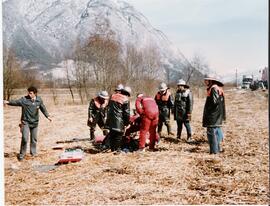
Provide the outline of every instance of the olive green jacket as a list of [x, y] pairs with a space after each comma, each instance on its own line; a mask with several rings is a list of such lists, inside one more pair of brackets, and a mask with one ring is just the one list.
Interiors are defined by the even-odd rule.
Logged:
[[33, 102], [29, 96], [24, 96], [17, 100], [10, 100], [8, 104], [8, 105], [13, 106], [20, 106], [22, 107], [22, 111], [21, 120], [23, 123], [28, 123], [30, 127], [34, 127], [38, 126], [39, 118], [39, 110], [41, 110], [41, 111], [45, 116], [47, 118], [49, 117], [49, 113], [48, 113], [46, 108], [41, 98], [42, 97], [36, 96], [36, 98]]

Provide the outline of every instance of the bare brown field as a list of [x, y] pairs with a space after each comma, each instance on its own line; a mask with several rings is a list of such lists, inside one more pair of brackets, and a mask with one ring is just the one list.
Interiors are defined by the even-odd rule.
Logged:
[[[28, 154], [24, 161], [18, 162], [16, 156], [19, 151], [20, 143], [19, 123], [21, 109], [17, 107], [4, 107], [4, 135], [5, 205], [76, 205], [119, 204], [123, 205], [138, 204], [263, 204], [269, 205], [269, 155], [268, 122], [268, 94], [261, 91], [255, 92], [239, 90], [227, 90], [225, 94], [226, 99], [227, 121], [223, 128], [225, 135], [223, 146], [225, 152], [218, 155], [208, 155], [209, 148], [205, 131], [201, 126], [202, 115], [205, 98], [195, 98], [192, 124], [194, 143], [188, 144], [185, 140], [186, 132], [183, 133], [183, 140], [179, 141], [174, 137], [162, 137], [158, 152], [132, 153], [125, 153], [117, 155], [110, 153], [97, 153], [89, 141], [81, 141], [70, 143], [64, 143], [64, 148], [81, 147], [85, 150], [84, 159], [80, 162], [61, 165], [53, 170], [45, 172], [41, 170], [42, 166], [55, 164], [62, 151], [51, 149], [59, 141], [70, 140], [74, 138], [84, 139], [89, 137], [89, 131], [86, 122], [88, 105], [73, 105], [69, 102], [63, 105], [54, 105], [44, 93], [44, 101], [53, 118], [51, 124], [41, 113], [38, 141], [38, 156], [33, 158]], [[176, 123], [172, 121], [174, 131], [176, 131]]]

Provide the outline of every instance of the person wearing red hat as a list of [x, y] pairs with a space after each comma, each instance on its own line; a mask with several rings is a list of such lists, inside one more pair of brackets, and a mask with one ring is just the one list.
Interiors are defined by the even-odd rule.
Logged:
[[203, 117], [203, 127], [207, 127], [207, 135], [208, 141], [210, 148], [210, 154], [216, 154], [220, 152], [221, 152], [220, 144], [222, 139], [223, 139], [223, 134], [221, 128], [222, 124], [226, 119], [225, 101], [224, 94], [222, 87], [224, 86], [223, 83], [214, 76], [210, 75], [204, 78], [204, 82], [207, 87], [207, 96], [204, 108]]

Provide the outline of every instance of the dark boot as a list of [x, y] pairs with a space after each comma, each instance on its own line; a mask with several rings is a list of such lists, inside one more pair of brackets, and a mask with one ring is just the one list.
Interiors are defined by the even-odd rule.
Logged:
[[177, 135], [177, 139], [179, 139], [180, 141], [181, 137], [181, 131], [178, 130]]
[[90, 129], [90, 140], [94, 140], [95, 139], [94, 130]]

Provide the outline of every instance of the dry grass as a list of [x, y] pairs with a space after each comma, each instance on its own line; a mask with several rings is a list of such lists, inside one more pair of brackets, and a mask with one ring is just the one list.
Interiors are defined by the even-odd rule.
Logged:
[[[185, 132], [180, 142], [173, 137], [163, 137], [160, 147], [158, 152], [132, 153], [114, 155], [110, 153], [97, 153], [89, 141], [81, 141], [64, 144], [65, 148], [80, 147], [85, 150], [85, 157], [81, 162], [62, 165], [48, 172], [42, 172], [36, 169], [40, 166], [47, 165], [52, 165], [57, 162], [61, 151], [50, 149], [59, 141], [70, 140], [74, 138], [84, 139], [88, 137], [89, 133], [86, 123], [88, 105], [72, 105], [56, 106], [51, 103], [47, 104], [48, 109], [53, 116], [54, 122], [50, 123], [42, 116], [39, 128], [38, 147], [39, 155], [35, 159], [29, 156], [22, 162], [17, 162], [16, 155], [19, 150], [20, 140], [18, 124], [20, 117], [20, 108], [10, 107], [4, 107], [5, 197], [5, 205], [68, 205], [111, 204], [244, 204], [269, 204], [269, 160], [267, 95], [262, 92], [257, 93], [249, 91], [233, 90], [226, 92], [227, 122], [224, 127], [225, 137], [223, 145], [225, 152], [215, 156], [208, 154], [209, 147], [206, 140], [205, 131], [201, 126], [202, 112], [205, 99], [195, 99], [192, 126], [196, 142], [192, 144], [185, 143]], [[173, 121], [173, 129], [176, 130], [176, 125]]]

